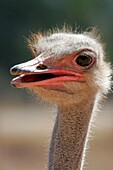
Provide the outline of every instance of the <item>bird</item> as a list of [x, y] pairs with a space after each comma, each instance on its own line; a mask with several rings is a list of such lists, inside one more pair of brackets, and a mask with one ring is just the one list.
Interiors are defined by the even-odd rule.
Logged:
[[34, 56], [34, 58], [26, 62], [13, 66], [10, 70], [11, 74], [18, 77], [12, 78], [11, 85], [17, 88], [27, 88], [35, 93], [39, 96], [44, 100], [54, 105], [56, 109], [56, 118], [53, 130], [49, 149], [48, 160], [48, 170], [82, 170], [84, 166], [85, 162], [85, 157], [87, 145], [89, 138], [90, 131], [93, 119], [101, 102], [110, 91], [111, 87], [111, 72], [112, 74], [111, 64], [105, 52], [105, 48], [103, 43], [95, 28], [89, 31], [80, 32], [71, 30], [67, 28], [60, 29], [56, 28], [58, 29], [48, 31], [43, 33], [40, 32], [32, 34], [28, 39], [28, 46], [31, 50]]

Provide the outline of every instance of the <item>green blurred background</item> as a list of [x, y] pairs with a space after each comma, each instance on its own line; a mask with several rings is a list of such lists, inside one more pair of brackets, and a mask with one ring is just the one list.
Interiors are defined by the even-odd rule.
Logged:
[[[112, 57], [113, 49], [113, 0], [89, 0], [85, 1], [75, 0], [0, 0], [0, 50], [1, 54], [0, 71], [1, 86], [0, 91], [0, 104], [1, 108], [0, 119], [0, 170], [38, 170], [42, 170], [46, 164], [47, 154], [47, 143], [43, 141], [48, 141], [52, 125], [51, 113], [46, 113], [40, 109], [32, 101], [31, 97], [27, 94], [25, 90], [21, 90], [15, 89], [10, 86], [10, 81], [12, 77], [9, 73], [10, 67], [18, 63], [31, 59], [31, 54], [28, 50], [26, 45], [25, 38], [29, 36], [31, 32], [44, 31], [57, 26], [61, 26], [65, 23], [71, 25], [73, 29], [77, 27], [80, 30], [85, 30], [88, 28], [96, 26], [99, 30], [102, 36], [102, 40], [106, 43], [106, 52], [112, 62], [113, 62], [113, 55]], [[113, 95], [109, 95], [106, 103], [103, 108], [100, 118], [94, 130], [95, 138], [91, 143], [91, 147], [87, 162], [86, 167], [87, 170], [113, 170], [113, 117], [112, 113], [113, 107], [112, 105], [113, 101]], [[31, 110], [32, 114], [29, 114]]]

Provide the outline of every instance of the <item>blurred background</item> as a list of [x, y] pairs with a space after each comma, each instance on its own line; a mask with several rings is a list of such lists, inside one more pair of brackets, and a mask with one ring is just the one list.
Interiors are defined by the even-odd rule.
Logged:
[[[88, 28], [96, 26], [101, 31], [102, 39], [106, 44], [106, 52], [112, 62], [113, 62], [113, 55], [112, 57], [113, 49], [113, 0], [89, 0], [85, 1], [75, 0], [7, 0], [1, 0], [0, 3], [0, 53], [1, 51], [0, 60], [0, 110], [0, 170], [44, 170], [46, 166], [47, 162], [48, 145], [54, 120], [54, 116], [49, 107], [49, 110], [42, 108], [34, 98], [23, 89], [16, 89], [11, 87], [10, 84], [12, 77], [9, 73], [10, 67], [14, 65], [31, 59], [31, 54], [26, 45], [25, 38], [29, 36], [31, 32], [45, 31], [53, 27], [60, 26], [60, 27], [65, 23], [71, 25], [73, 29], [78, 27], [78, 30], [85, 30]], [[93, 129], [92, 136], [93, 136], [87, 154], [85, 170], [113, 170], [113, 96], [111, 93], [106, 101], [105, 101], [101, 110], [98, 114], [98, 118]]]

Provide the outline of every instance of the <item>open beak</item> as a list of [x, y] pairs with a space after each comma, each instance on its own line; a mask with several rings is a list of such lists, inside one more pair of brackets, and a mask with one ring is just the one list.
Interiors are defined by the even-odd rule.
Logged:
[[38, 57], [25, 63], [20, 64], [16, 65], [10, 69], [10, 73], [13, 75], [19, 75], [18, 77], [14, 78], [11, 82], [12, 86], [19, 88], [26, 87], [31, 87], [35, 86], [42, 87], [59, 86], [62, 82], [71, 81], [73, 81], [84, 82], [83, 75], [83, 74], [73, 71], [66, 70], [61, 68], [50, 68], [43, 63], [38, 60]]

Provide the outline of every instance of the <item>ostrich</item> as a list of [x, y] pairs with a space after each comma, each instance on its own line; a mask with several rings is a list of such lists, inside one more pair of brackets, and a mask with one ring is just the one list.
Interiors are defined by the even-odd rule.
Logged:
[[74, 32], [67, 30], [59, 30], [55, 31], [51, 31], [47, 33], [40, 33], [34, 34], [28, 39], [28, 44], [32, 52], [35, 56], [35, 58], [27, 62], [12, 67], [10, 71], [12, 75], [20, 75], [11, 81], [11, 83], [14, 87], [21, 88], [27, 88], [33, 91], [46, 101], [48, 101], [56, 106], [57, 110], [57, 114], [50, 145], [49, 153], [48, 170], [82, 170], [84, 163], [85, 151], [88, 139], [92, 118], [94, 114], [98, 104], [103, 97], [109, 92], [111, 84], [111, 68], [110, 63], [106, 62], [105, 52], [103, 46], [100, 41], [100, 39], [93, 31], [80, 33]]

